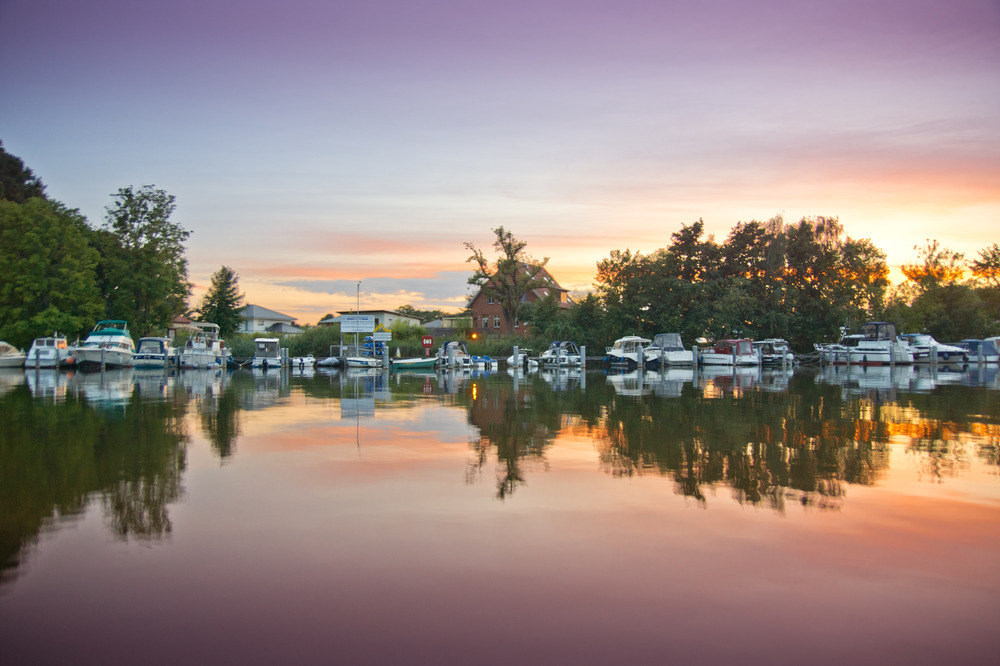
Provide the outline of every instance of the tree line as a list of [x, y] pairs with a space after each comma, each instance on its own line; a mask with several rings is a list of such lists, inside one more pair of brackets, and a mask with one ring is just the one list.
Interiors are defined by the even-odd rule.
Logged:
[[[126, 320], [134, 337], [165, 332], [174, 317], [187, 311], [191, 287], [188, 278], [185, 243], [191, 233], [170, 219], [176, 208], [174, 196], [151, 185], [122, 187], [111, 196], [103, 224], [95, 229], [81, 213], [47, 197], [44, 184], [19, 158], [6, 152], [0, 141], [0, 276], [0, 338], [20, 347], [28, 345], [32, 339], [58, 332], [71, 337], [84, 334], [100, 319]], [[210, 309], [218, 295], [214, 288], [225, 267], [213, 277], [213, 286], [202, 305]], [[220, 285], [222, 299], [229, 296], [228, 283]], [[230, 272], [219, 279], [231, 278], [235, 283], [235, 273]]]
[[[891, 288], [885, 253], [867, 239], [850, 238], [837, 218], [815, 217], [788, 224], [778, 217], [765, 221], [738, 222], [722, 242], [706, 234], [703, 219], [685, 226], [671, 235], [669, 244], [649, 254], [616, 249], [598, 263], [594, 290], [578, 298], [572, 308], [563, 308], [552, 298], [521, 306], [523, 319], [530, 321], [536, 340], [572, 339], [596, 350], [627, 334], [650, 337], [660, 332], [679, 332], [688, 346], [696, 340], [737, 336], [758, 339], [778, 337], [787, 339], [797, 351], [811, 350], [814, 342], [837, 340], [841, 326], [853, 327], [872, 319], [893, 321], [902, 332], [928, 332], [941, 341], [1000, 334], [1000, 245], [992, 244], [971, 261], [931, 240], [916, 248], [918, 260], [901, 268], [908, 280]], [[496, 266], [511, 260], [502, 254]]]

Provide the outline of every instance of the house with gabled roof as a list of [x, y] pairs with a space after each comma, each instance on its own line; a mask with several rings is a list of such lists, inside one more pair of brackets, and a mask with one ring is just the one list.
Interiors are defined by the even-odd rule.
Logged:
[[[530, 325], [524, 322], [516, 322], [509, 328], [504, 320], [502, 306], [498, 298], [486, 294], [482, 287], [473, 297], [468, 304], [468, 310], [472, 316], [473, 330], [482, 335], [504, 335], [512, 333], [527, 335]], [[522, 298], [522, 302], [533, 303], [554, 295], [561, 308], [568, 308], [572, 306], [572, 301], [569, 296], [568, 290], [562, 288], [543, 266], [537, 276], [547, 281], [546, 285], [528, 291]], [[529, 267], [524, 265], [525, 271]]]
[[303, 329], [296, 326], [294, 318], [279, 312], [253, 304], [248, 304], [239, 311], [244, 319], [237, 331], [241, 333], [279, 333], [290, 334], [301, 333]]

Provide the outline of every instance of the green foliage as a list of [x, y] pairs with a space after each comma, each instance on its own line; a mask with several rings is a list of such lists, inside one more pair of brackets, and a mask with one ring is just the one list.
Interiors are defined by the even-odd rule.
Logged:
[[0, 200], [18, 203], [25, 203], [32, 198], [44, 198], [45, 187], [37, 176], [33, 173], [31, 169], [26, 167], [21, 159], [6, 152], [3, 148], [2, 140], [0, 143]]
[[174, 196], [148, 185], [135, 191], [131, 186], [119, 189], [108, 208], [105, 227], [98, 235], [98, 246], [102, 255], [100, 278], [109, 316], [129, 321], [131, 329], [136, 336], [148, 335], [154, 331], [166, 329], [173, 317], [184, 311], [191, 285], [187, 281], [187, 262], [184, 252], [184, 243], [191, 233], [169, 219], [175, 208]]
[[884, 254], [868, 241], [845, 238], [839, 221], [829, 218], [804, 219], [793, 225], [785, 225], [780, 217], [766, 222], [737, 223], [723, 244], [704, 236], [704, 223], [700, 220], [673, 234], [671, 244], [648, 256], [615, 250], [597, 266], [597, 295], [603, 306], [603, 314], [591, 312], [595, 325], [603, 327], [604, 344], [629, 333], [651, 337], [659, 332], [679, 332], [687, 342], [702, 336], [714, 338], [735, 334], [754, 338], [786, 337], [798, 348], [810, 348], [812, 342], [833, 333], [847, 319], [869, 317], [882, 308], [888, 281]]
[[89, 244], [92, 233], [79, 211], [68, 209], [58, 203], [39, 198], [33, 198], [22, 204], [0, 200], [0, 275], [4, 276], [0, 283], [0, 338], [20, 347], [28, 346], [32, 339], [58, 331], [68, 336], [79, 335], [87, 330], [102, 316], [104, 307], [97, 288], [95, 268], [98, 262], [98, 253]]
[[244, 304], [244, 294], [240, 293], [237, 274], [229, 266], [222, 266], [212, 277], [210, 287], [204, 296], [198, 310], [201, 321], [216, 323], [220, 328], [220, 334], [224, 338], [237, 330], [244, 319], [240, 312]]

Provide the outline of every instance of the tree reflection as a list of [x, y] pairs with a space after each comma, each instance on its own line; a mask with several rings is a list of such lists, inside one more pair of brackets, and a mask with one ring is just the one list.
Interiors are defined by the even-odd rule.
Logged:
[[0, 398], [0, 433], [0, 555], [5, 579], [13, 571], [47, 522], [74, 518], [84, 512], [92, 495], [97, 494], [101, 499], [111, 531], [121, 538], [159, 539], [171, 532], [168, 506], [183, 495], [182, 476], [186, 463], [185, 403], [143, 399], [136, 388], [126, 402], [104, 410], [100, 402], [70, 392], [62, 402], [35, 401], [25, 385]]
[[[517, 487], [524, 484], [526, 468], [539, 463], [544, 464], [544, 451], [558, 428], [560, 412], [555, 412], [555, 423], [552, 419], [553, 411], [546, 409], [547, 400], [537, 401], [547, 393], [533, 391], [530, 384], [522, 385], [522, 390], [515, 391], [509, 382], [484, 382], [471, 385], [470, 393], [465, 396], [468, 401], [469, 421], [480, 430], [480, 438], [472, 444], [475, 456], [467, 472], [467, 480], [474, 480], [489, 460], [491, 452], [495, 450], [497, 458], [497, 499], [507, 499]], [[480, 392], [480, 385], [487, 387]]]

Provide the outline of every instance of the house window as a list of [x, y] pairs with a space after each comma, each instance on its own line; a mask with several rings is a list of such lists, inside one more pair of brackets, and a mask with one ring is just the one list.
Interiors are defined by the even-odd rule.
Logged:
[[493, 325], [495, 329], [499, 329], [500, 327], [500, 317], [499, 315], [495, 315], [493, 321]]
[[489, 319], [488, 315], [483, 315], [481, 319], [481, 326], [483, 329], [487, 329], [489, 325]]
[[491, 305], [495, 304], [495, 300], [494, 296], [489, 296], [488, 299], [488, 304]]

